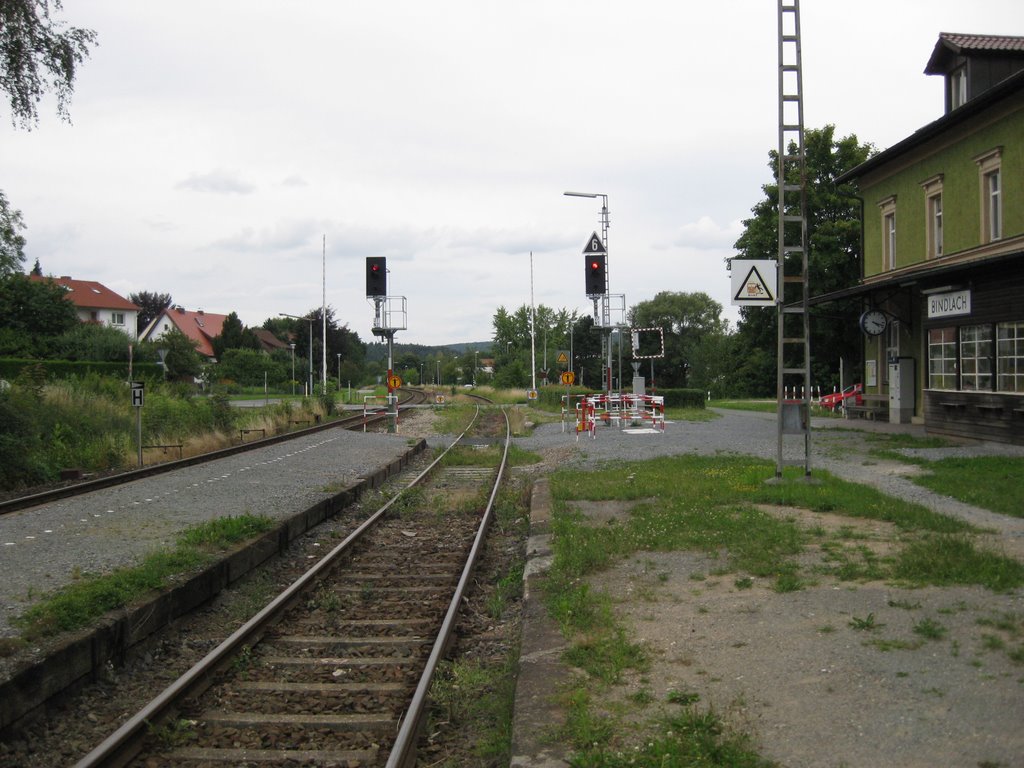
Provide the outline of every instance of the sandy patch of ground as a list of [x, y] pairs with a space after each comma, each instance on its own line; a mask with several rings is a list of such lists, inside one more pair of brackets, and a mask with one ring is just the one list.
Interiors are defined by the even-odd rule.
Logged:
[[[649, 648], [653, 667], [609, 692], [610, 697], [628, 707], [638, 691], [646, 691], [654, 703], [640, 713], [645, 717], [655, 714], [670, 691], [699, 694], [699, 706], [712, 707], [734, 726], [751, 734], [763, 754], [790, 768], [809, 766], [1024, 766], [1024, 665], [1010, 656], [1024, 646], [1019, 630], [1024, 619], [1024, 593], [997, 595], [981, 588], [902, 589], [882, 582], [840, 582], [825, 574], [800, 591], [780, 594], [759, 580], [743, 581], [744, 574], [722, 573], [727, 563], [700, 553], [638, 553], [615, 567], [589, 578], [594, 587], [612, 596], [620, 620]], [[863, 546], [882, 558], [896, 547], [895, 529], [887, 524], [791, 509], [765, 507], [772, 512], [819, 531], [821, 541], [854, 548]], [[810, 546], [800, 562], [803, 574], [836, 550], [832, 547]], [[628, 508], [593, 505], [605, 521], [628, 514]], [[1006, 617], [1015, 617], [1017, 634], [1004, 628]], [[934, 639], [921, 634], [921, 627], [933, 627]]]

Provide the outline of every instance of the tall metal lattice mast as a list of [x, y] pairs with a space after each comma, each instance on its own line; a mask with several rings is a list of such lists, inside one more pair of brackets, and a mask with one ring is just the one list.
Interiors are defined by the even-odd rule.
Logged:
[[[778, 0], [778, 83], [779, 105], [778, 146], [778, 258], [777, 372], [778, 422], [776, 478], [781, 478], [785, 465], [802, 465], [806, 476], [810, 476], [810, 403], [811, 399], [810, 368], [807, 202], [799, 0]], [[785, 435], [803, 436], [804, 459], [784, 459]]]

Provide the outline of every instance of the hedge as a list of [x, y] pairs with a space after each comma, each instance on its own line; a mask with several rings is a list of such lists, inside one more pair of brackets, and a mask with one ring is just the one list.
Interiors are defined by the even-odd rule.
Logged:
[[[128, 362], [71, 361], [61, 360], [38, 360], [11, 358], [0, 358], [0, 377], [13, 382], [24, 368], [38, 366], [43, 367], [46, 379], [64, 379], [93, 373], [98, 375], [128, 379]], [[132, 376], [137, 379], [162, 378], [162, 368], [159, 363], [135, 362], [132, 367]]]

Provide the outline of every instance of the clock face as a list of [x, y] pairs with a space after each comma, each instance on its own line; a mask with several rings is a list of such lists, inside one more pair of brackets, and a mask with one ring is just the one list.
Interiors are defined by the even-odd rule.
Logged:
[[876, 309], [874, 310], [869, 310], [863, 313], [860, 319], [860, 324], [863, 331], [867, 334], [873, 336], [877, 336], [884, 332], [887, 326], [887, 316], [881, 311]]

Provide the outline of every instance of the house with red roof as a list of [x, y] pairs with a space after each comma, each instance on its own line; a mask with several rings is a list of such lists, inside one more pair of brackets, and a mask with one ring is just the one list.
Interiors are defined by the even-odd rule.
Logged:
[[31, 274], [30, 279], [39, 282], [46, 281], [55, 283], [65, 290], [65, 298], [75, 306], [78, 317], [82, 322], [106, 325], [120, 330], [133, 340], [137, 338], [137, 318], [140, 310], [138, 306], [96, 281], [79, 280], [66, 276], [56, 277]]
[[142, 332], [141, 339], [147, 341], [156, 341], [172, 329], [180, 331], [195, 342], [197, 351], [211, 362], [216, 362], [212, 341], [216, 337], [221, 335], [226, 315], [208, 313], [203, 310], [191, 311], [185, 310], [180, 304], [162, 311]]

